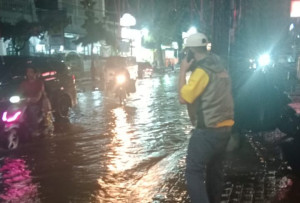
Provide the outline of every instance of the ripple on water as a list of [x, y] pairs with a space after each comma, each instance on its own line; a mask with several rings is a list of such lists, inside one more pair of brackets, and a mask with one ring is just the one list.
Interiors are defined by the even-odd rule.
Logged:
[[28, 147], [21, 150], [20, 154], [29, 161], [40, 183], [38, 191], [41, 198], [50, 202], [141, 202], [151, 200], [160, 182], [164, 180], [175, 167], [184, 155], [187, 142], [186, 134], [191, 130], [185, 107], [180, 105], [177, 100], [176, 77], [169, 76], [138, 81], [137, 92], [131, 95], [125, 107], [121, 106], [114, 99], [104, 95], [100, 92], [93, 93], [89, 92], [78, 94], [78, 105], [72, 112], [69, 126], [62, 124], [60, 132], [53, 137], [38, 141], [39, 143], [32, 148]]

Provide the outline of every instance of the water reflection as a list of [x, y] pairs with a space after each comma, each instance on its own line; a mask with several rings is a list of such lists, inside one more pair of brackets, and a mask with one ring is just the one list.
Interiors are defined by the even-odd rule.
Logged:
[[114, 139], [113, 137], [113, 142], [112, 142], [114, 146], [113, 159], [111, 160], [111, 164], [107, 165], [111, 173], [116, 174], [114, 173], [119, 173], [128, 169], [132, 168], [135, 162], [134, 158], [134, 154], [130, 153], [131, 142], [131, 138], [133, 134], [132, 130], [131, 132], [131, 127], [126, 118], [127, 115], [124, 108], [117, 108], [112, 110], [113, 114], [115, 118], [115, 127], [113, 131]]
[[100, 106], [100, 105], [102, 101], [101, 94], [99, 91], [96, 91], [92, 92], [93, 99], [94, 101], [94, 105], [92, 106], [96, 107]]
[[[157, 191], [159, 183], [162, 183], [174, 168], [184, 153], [183, 149], [186, 143], [185, 131], [189, 131], [189, 125], [185, 108], [181, 107], [177, 101], [176, 78], [171, 75], [165, 78], [161, 77], [137, 81], [137, 92], [131, 95], [126, 106], [120, 107], [115, 98], [107, 96], [102, 92], [87, 92], [78, 94], [78, 105], [72, 112], [71, 124], [61, 123], [61, 132], [50, 138], [36, 140], [20, 149], [17, 157], [23, 157], [29, 164], [34, 166], [35, 182], [38, 182], [39, 198], [46, 202], [149, 202]], [[16, 200], [16, 202], [34, 202], [30, 201]], [[28, 185], [33, 185], [32, 181], [28, 180]], [[5, 195], [5, 190], [1, 190], [1, 194]], [[24, 169], [28, 170], [25, 163]]]
[[164, 79], [164, 83], [168, 86], [172, 85], [172, 82], [170, 76], [166, 74], [163, 79]]
[[37, 186], [33, 183], [31, 175], [31, 171], [27, 168], [26, 163], [23, 159], [19, 159], [5, 158], [2, 162], [4, 163], [0, 169], [1, 175], [0, 181], [2, 186], [1, 190], [0, 197], [1, 202], [38, 202], [38, 197]]
[[[132, 119], [133, 116], [130, 107], [120, 107], [111, 110], [114, 120], [113, 129], [111, 130], [112, 136], [111, 149], [106, 155], [111, 158], [107, 165], [108, 170], [105, 176], [98, 179], [98, 183], [100, 187], [100, 191], [97, 199], [101, 202], [103, 201], [108, 202], [142, 202], [147, 194], [149, 200], [153, 196], [148, 192], [153, 189], [157, 184], [159, 182], [157, 174], [164, 171], [159, 165], [153, 168], [150, 173], [146, 175], [149, 171], [149, 169], [162, 159], [166, 155], [155, 152], [149, 153], [149, 145], [153, 144], [150, 140], [151, 133], [145, 134], [137, 129], [136, 123], [146, 124], [147, 122], [142, 119], [138, 121], [136, 119]], [[145, 116], [149, 118], [148, 115], [138, 111], [134, 112], [138, 114], [134, 116], [141, 118]], [[150, 111], [147, 108], [143, 110]], [[140, 188], [136, 186], [140, 184]]]
[[182, 112], [176, 99], [176, 87], [169, 83], [175, 78], [168, 77], [164, 78], [159, 78], [151, 80], [144, 80], [125, 107], [112, 107], [110, 111], [111, 116], [109, 133], [111, 136], [111, 142], [106, 153], [107, 161], [105, 174], [101, 174], [97, 181], [100, 188], [96, 195], [97, 202], [149, 202], [157, 191], [158, 186], [175, 167], [179, 158], [182, 157], [183, 150], [176, 151], [176, 144], [180, 150], [185, 144], [186, 138], [181, 136], [182, 129], [177, 129], [185, 119], [187, 114], [180, 116]]
[[131, 137], [133, 136], [133, 132], [130, 125], [127, 120], [127, 114], [124, 108], [120, 107], [118, 108], [112, 109], [112, 116], [114, 120], [113, 128], [111, 133], [112, 135], [111, 150], [106, 155], [111, 159], [107, 164], [108, 170], [106, 176], [98, 179], [98, 183], [100, 187], [100, 193], [98, 199], [101, 203], [102, 201], [109, 202], [122, 202], [127, 196], [129, 183], [126, 177], [125, 172], [133, 167], [136, 161], [135, 156], [131, 151]]

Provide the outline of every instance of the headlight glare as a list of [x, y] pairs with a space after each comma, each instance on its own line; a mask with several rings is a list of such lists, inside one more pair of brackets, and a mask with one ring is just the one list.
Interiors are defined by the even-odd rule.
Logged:
[[259, 66], [266, 66], [270, 64], [271, 63], [271, 59], [269, 54], [265, 54], [261, 55], [258, 59], [258, 62]]
[[12, 103], [19, 103], [21, 99], [20, 98], [19, 96], [14, 96], [10, 97], [9, 101]]

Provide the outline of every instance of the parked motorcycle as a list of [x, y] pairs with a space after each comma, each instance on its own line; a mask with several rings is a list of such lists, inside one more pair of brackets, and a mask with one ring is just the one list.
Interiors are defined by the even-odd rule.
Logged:
[[0, 103], [1, 103], [2, 113], [1, 117], [2, 127], [0, 134], [0, 138], [2, 146], [7, 149], [10, 150], [16, 149], [18, 147], [21, 140], [25, 140], [33, 135], [33, 133], [39, 136], [47, 135], [52, 134], [54, 130], [52, 114], [50, 112], [45, 116], [39, 109], [37, 120], [33, 121], [38, 123], [38, 129], [33, 129], [31, 125], [32, 121], [28, 114], [29, 108], [29, 104], [26, 99], [19, 96], [12, 96], [8, 99], [2, 99]]
[[[290, 88], [286, 88], [288, 82], [284, 76], [282, 64], [272, 61], [268, 55], [264, 55], [259, 58], [257, 63], [253, 60], [249, 60], [250, 64], [249, 69], [245, 68], [245, 72], [238, 71], [234, 74], [232, 74], [233, 88], [235, 103], [235, 121], [234, 130], [241, 135], [248, 132], [254, 132], [259, 134], [262, 132], [268, 132], [267, 134], [276, 130], [280, 130], [282, 136], [274, 136], [272, 139], [276, 140], [273, 146], [278, 146], [282, 149], [283, 155], [292, 167], [292, 168], [300, 171], [299, 157], [295, 155], [299, 153], [300, 139], [300, 118], [296, 111], [289, 105], [292, 101], [288, 92]], [[277, 133], [271, 133], [272, 135]]]

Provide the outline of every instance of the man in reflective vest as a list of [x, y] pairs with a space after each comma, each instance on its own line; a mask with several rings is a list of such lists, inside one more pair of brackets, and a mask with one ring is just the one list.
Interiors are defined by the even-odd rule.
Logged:
[[[195, 118], [193, 122], [196, 128], [193, 133], [189, 143], [186, 161], [186, 175], [188, 191], [190, 198], [193, 203], [209, 203], [220, 202], [222, 190], [223, 180], [222, 161], [225, 150], [230, 137], [231, 131], [234, 121], [233, 100], [231, 90], [231, 81], [226, 69], [219, 57], [208, 52], [206, 47], [208, 43], [207, 37], [201, 33], [197, 33], [190, 36], [186, 39], [185, 48], [186, 55], [181, 64], [179, 76], [179, 99], [180, 103], [188, 105], [189, 115]], [[186, 82], [186, 72], [192, 71], [188, 82]]]

